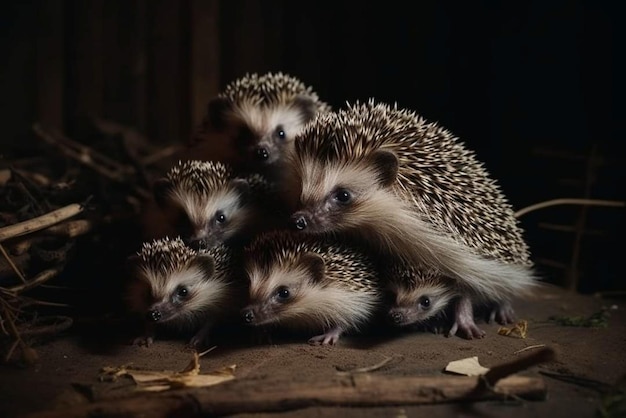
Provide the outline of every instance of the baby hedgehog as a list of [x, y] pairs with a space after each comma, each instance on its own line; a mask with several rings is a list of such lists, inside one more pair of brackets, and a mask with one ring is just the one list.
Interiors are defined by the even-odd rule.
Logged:
[[181, 332], [196, 332], [188, 345], [195, 348], [204, 343], [213, 325], [233, 311], [237, 312], [238, 308], [232, 302], [241, 296], [237, 293], [241, 287], [236, 286], [234, 269], [236, 264], [233, 258], [233, 253], [228, 247], [221, 245], [204, 252], [198, 252], [186, 246], [180, 238], [165, 238], [144, 243], [137, 255], [130, 257], [131, 279], [127, 287], [126, 300], [130, 312], [141, 315], [145, 319], [146, 329], [145, 336], [135, 341], [149, 345], [153, 342], [157, 325], [162, 325]]
[[244, 178], [236, 177], [231, 167], [221, 162], [189, 160], [179, 163], [171, 168], [163, 178], [155, 182], [153, 189], [155, 198], [172, 230], [172, 235], [180, 235], [182, 239], [195, 249], [205, 249], [224, 243], [230, 245], [243, 242], [255, 233], [257, 229], [270, 224], [278, 216], [272, 216], [271, 204], [273, 200], [270, 185], [259, 175], [251, 174]]
[[282, 173], [281, 165], [293, 146], [293, 139], [306, 123], [319, 113], [330, 111], [330, 106], [321, 101], [311, 87], [307, 86], [300, 80], [292, 76], [279, 72], [260, 75], [256, 74], [249, 74], [228, 84], [223, 92], [209, 102], [207, 113], [200, 130], [194, 137], [193, 142], [217, 142], [213, 146], [218, 147], [219, 141], [226, 142], [226, 146], [234, 149], [228, 162], [239, 172], [259, 172], [267, 176], [273, 177]]
[[323, 334], [312, 337], [308, 343], [327, 345], [335, 344], [344, 332], [358, 330], [370, 320], [381, 306], [382, 298], [377, 272], [372, 261], [363, 251], [328, 237], [308, 236], [285, 230], [267, 232], [257, 237], [244, 251], [244, 266], [249, 282], [249, 304], [241, 312], [245, 323], [256, 326], [274, 324], [297, 330], [317, 332], [322, 330]]
[[[529, 258], [529, 252], [511, 208], [497, 185], [471, 151], [449, 132], [436, 124], [428, 122], [413, 112], [370, 100], [367, 104], [355, 104], [339, 111], [318, 116], [296, 139], [293, 166], [300, 181], [299, 209], [291, 217], [293, 225], [299, 230], [312, 233], [341, 232], [371, 244], [374, 249], [411, 266], [417, 271], [433, 269], [483, 299], [502, 303], [498, 320], [505, 322], [504, 312], [508, 312], [507, 299], [530, 289], [535, 282]], [[467, 323], [466, 312], [457, 311], [457, 318]]]

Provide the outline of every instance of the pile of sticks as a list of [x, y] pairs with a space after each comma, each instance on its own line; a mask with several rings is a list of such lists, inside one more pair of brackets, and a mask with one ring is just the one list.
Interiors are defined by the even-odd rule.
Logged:
[[[16, 359], [27, 365], [36, 362], [39, 357], [32, 346], [37, 337], [52, 336], [72, 326], [72, 317], [56, 314], [57, 310], [68, 307], [67, 303], [43, 300], [33, 296], [34, 290], [52, 286], [52, 279], [62, 274], [68, 264], [72, 262], [73, 248], [78, 238], [87, 240], [95, 228], [139, 215], [145, 197], [149, 196], [150, 184], [159, 172], [158, 163], [176, 153], [180, 147], [176, 145], [159, 148], [134, 130], [118, 124], [93, 118], [88, 141], [75, 141], [58, 131], [35, 124], [33, 128], [33, 146], [30, 155], [11, 156], [3, 155], [0, 165], [0, 346], [5, 363]], [[41, 315], [44, 306], [52, 315]]]

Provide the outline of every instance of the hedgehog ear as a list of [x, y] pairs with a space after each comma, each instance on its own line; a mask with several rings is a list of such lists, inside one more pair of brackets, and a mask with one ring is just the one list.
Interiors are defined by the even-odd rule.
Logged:
[[299, 95], [294, 98], [293, 102], [295, 107], [299, 110], [302, 116], [303, 122], [308, 122], [316, 116], [317, 112], [317, 105], [315, 101], [311, 97], [303, 95]]
[[124, 263], [123, 269], [127, 277], [134, 278], [137, 274], [139, 270], [139, 264], [140, 258], [136, 253], [127, 257]]
[[378, 150], [371, 155], [373, 165], [376, 169], [379, 175], [379, 182], [383, 187], [387, 187], [391, 185], [396, 181], [397, 177], [399, 162], [395, 154], [391, 152], [382, 150]]
[[166, 206], [170, 190], [171, 192], [172, 185], [167, 179], [162, 178], [155, 181], [153, 185], [153, 193], [156, 203], [162, 208]]
[[206, 253], [201, 253], [196, 256], [193, 262], [195, 264], [199, 267], [204, 274], [205, 281], [214, 275], [215, 271], [215, 265], [214, 258], [210, 255]]
[[219, 131], [223, 130], [227, 125], [226, 116], [227, 112], [231, 110], [232, 106], [229, 100], [224, 98], [216, 97], [209, 101], [207, 108], [207, 115], [204, 122], [206, 128], [209, 126]]
[[247, 201], [251, 196], [251, 187], [248, 181], [242, 178], [234, 178], [231, 183], [237, 191], [241, 196], [243, 201]]
[[325, 274], [325, 263], [323, 258], [319, 254], [312, 252], [307, 252], [302, 255], [301, 259], [301, 263], [307, 268], [311, 275], [313, 282], [318, 283], [324, 280]]

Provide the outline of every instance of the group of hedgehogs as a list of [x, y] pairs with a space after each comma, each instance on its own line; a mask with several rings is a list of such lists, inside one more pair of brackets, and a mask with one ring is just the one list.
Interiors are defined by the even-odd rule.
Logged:
[[396, 327], [419, 326], [469, 338], [482, 338], [485, 334], [474, 321], [482, 311], [486, 320], [505, 324], [515, 321], [511, 298], [529, 294], [538, 283], [520, 225], [500, 188], [471, 150], [449, 131], [409, 110], [371, 100], [334, 110], [298, 78], [282, 73], [249, 74], [231, 83], [208, 103], [207, 114], [188, 148], [189, 158], [181, 159], [153, 184], [153, 201], [168, 232], [145, 240], [137, 253], [129, 257], [130, 275], [127, 285], [127, 308], [141, 317], [146, 331], [135, 341], [149, 345], [162, 325], [191, 336], [190, 347], [199, 348], [208, 343], [217, 324], [230, 322], [311, 333], [310, 344], [334, 345], [343, 333], [363, 332], [376, 320]]

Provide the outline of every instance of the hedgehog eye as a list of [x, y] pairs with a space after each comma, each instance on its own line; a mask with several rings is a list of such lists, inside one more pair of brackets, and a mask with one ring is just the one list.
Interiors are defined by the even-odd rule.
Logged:
[[290, 296], [290, 292], [288, 288], [284, 286], [282, 286], [277, 289], [276, 294], [279, 300], [283, 301], [288, 299]]
[[215, 216], [215, 219], [217, 223], [223, 223], [226, 221], [226, 217], [224, 213], [222, 211], [218, 211]]
[[187, 297], [189, 293], [188, 288], [184, 286], [178, 286], [176, 289], [176, 297], [183, 299], [187, 298]]
[[333, 199], [337, 201], [342, 204], [346, 204], [349, 203], [352, 197], [351, 193], [346, 189], [341, 188], [336, 190], [333, 195]]
[[422, 309], [429, 309], [431, 305], [431, 301], [429, 297], [427, 296], [423, 296], [418, 299], [418, 303]]
[[281, 140], [286, 138], [286, 134], [282, 125], [278, 125], [275, 131], [275, 135]]

